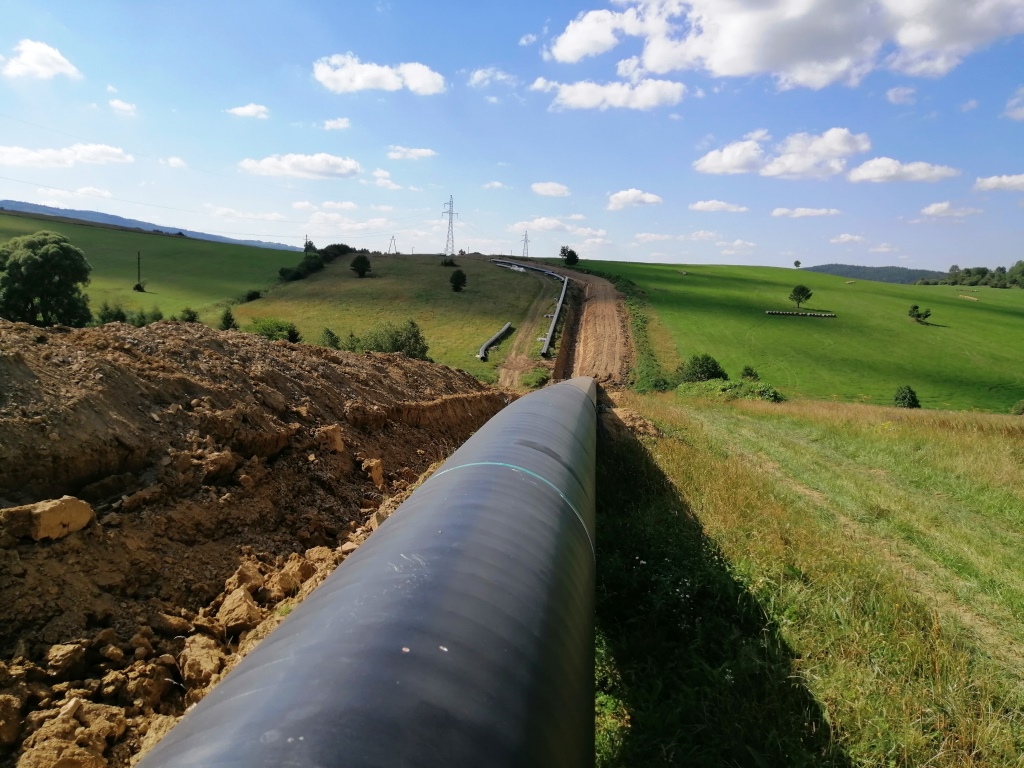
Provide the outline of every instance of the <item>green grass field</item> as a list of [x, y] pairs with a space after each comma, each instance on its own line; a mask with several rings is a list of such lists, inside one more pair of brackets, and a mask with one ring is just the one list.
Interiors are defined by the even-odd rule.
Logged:
[[[844, 278], [792, 269], [587, 262], [586, 267], [631, 279], [645, 291], [662, 327], [651, 331], [661, 364], [671, 370], [681, 357], [706, 352], [716, 357], [734, 378], [744, 365], [753, 365], [764, 379], [790, 396], [888, 405], [899, 385], [913, 386], [925, 408], [974, 409], [1004, 412], [1024, 396], [1024, 291], [985, 289], [970, 293], [956, 286], [909, 286], [863, 281], [848, 284]], [[837, 313], [836, 319], [766, 316], [764, 311], [794, 309], [786, 297], [797, 283], [808, 285], [815, 295], [803, 309]], [[931, 325], [916, 324], [906, 314], [912, 303], [932, 309]], [[675, 355], [657, 340], [666, 330], [675, 344]], [[979, 299], [974, 301], [958, 298], [961, 294]]]
[[[111, 304], [119, 302], [127, 309], [150, 309], [157, 305], [167, 318], [189, 306], [212, 318], [217, 303], [236, 297], [250, 289], [263, 289], [276, 283], [278, 268], [298, 262], [302, 257], [299, 253], [220, 243], [33, 218], [0, 213], [0, 240], [44, 230], [56, 231], [68, 237], [73, 244], [83, 250], [93, 270], [87, 292], [93, 312], [105, 301]], [[142, 253], [142, 278], [148, 288], [145, 294], [131, 290], [137, 279], [136, 255]]]
[[893, 409], [816, 401], [718, 403], [666, 395], [623, 395], [619, 401], [657, 423], [663, 435], [640, 442], [628, 435], [602, 442], [598, 479], [597, 703], [598, 765], [887, 766], [1020, 766], [1024, 743], [1024, 574], [1019, 555], [1024, 536], [1024, 421], [1014, 416]]
[[[541, 286], [540, 278], [494, 267], [485, 259], [461, 258], [458, 264], [468, 275], [468, 285], [460, 294], [452, 291], [448, 282], [452, 269], [441, 267], [436, 257], [374, 256], [372, 276], [360, 280], [348, 267], [349, 258], [338, 259], [323, 271], [300, 281], [284, 284], [277, 281], [279, 267], [296, 265], [301, 259], [301, 253], [226, 244], [34, 218], [0, 213], [0, 240], [47, 229], [64, 234], [84, 252], [93, 269], [90, 285], [86, 289], [94, 313], [102, 302], [121, 303], [127, 310], [160, 308], [166, 318], [189, 306], [198, 311], [203, 322], [215, 326], [224, 308], [251, 289], [270, 290], [263, 299], [232, 307], [242, 330], [254, 317], [275, 317], [295, 323], [307, 342], [318, 343], [325, 326], [344, 337], [350, 332], [361, 334], [377, 323], [416, 320], [430, 345], [429, 355], [438, 362], [466, 370], [486, 381], [496, 381], [496, 369], [516, 334], [508, 334], [486, 363], [475, 359], [480, 346], [506, 322], [520, 323]], [[147, 292], [135, 292], [136, 253], [142, 251], [142, 275]], [[554, 281], [545, 281], [552, 296], [558, 298]]]

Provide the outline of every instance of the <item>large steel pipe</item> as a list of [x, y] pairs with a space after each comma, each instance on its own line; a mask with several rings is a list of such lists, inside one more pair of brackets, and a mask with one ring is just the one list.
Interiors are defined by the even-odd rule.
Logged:
[[543, 389], [511, 404], [476, 433], [295, 611], [195, 707], [139, 764], [144, 768], [235, 766], [466, 768], [575, 768], [594, 764], [593, 674], [594, 502], [596, 438], [596, 405], [594, 380], [581, 378]]

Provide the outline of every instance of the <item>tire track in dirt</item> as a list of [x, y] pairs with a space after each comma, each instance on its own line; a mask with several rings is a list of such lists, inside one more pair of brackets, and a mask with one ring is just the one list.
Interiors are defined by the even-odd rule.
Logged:
[[507, 388], [518, 388], [522, 374], [546, 362], [541, 359], [532, 359], [529, 354], [533, 339], [537, 336], [540, 323], [543, 319], [544, 310], [552, 300], [549, 289], [551, 284], [547, 279], [534, 274], [539, 284], [538, 293], [522, 321], [517, 324], [512, 345], [506, 358], [499, 367], [499, 386]]

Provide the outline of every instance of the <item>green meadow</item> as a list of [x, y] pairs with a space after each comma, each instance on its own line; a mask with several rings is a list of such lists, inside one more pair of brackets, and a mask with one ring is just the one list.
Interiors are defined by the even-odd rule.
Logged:
[[[753, 365], [763, 379], [793, 397], [889, 405], [896, 389], [906, 383], [915, 389], [924, 408], [1003, 411], [1024, 397], [1024, 290], [982, 288], [971, 291], [961, 286], [908, 286], [865, 281], [849, 283], [844, 278], [792, 269], [747, 267], [586, 262], [587, 268], [632, 279], [645, 292], [656, 320], [651, 339], [663, 367], [671, 371], [682, 357], [709, 352], [736, 378], [744, 365]], [[766, 310], [794, 310], [787, 297], [796, 284], [805, 284], [814, 294], [803, 310], [835, 313], [837, 318], [812, 318], [765, 315]], [[906, 315], [912, 304], [933, 310], [928, 325], [915, 323]]]
[[[508, 321], [517, 327], [535, 301], [559, 295], [554, 281], [498, 268], [481, 257], [461, 257], [456, 260], [469, 279], [462, 293], [453, 292], [448, 281], [453, 269], [440, 266], [440, 256], [371, 256], [372, 272], [361, 280], [349, 268], [350, 257], [337, 259], [322, 271], [296, 282], [279, 283], [278, 268], [299, 264], [302, 253], [228, 244], [0, 213], [0, 240], [47, 229], [64, 234], [83, 251], [94, 270], [86, 290], [94, 314], [102, 302], [121, 303], [127, 310], [159, 308], [167, 318], [188, 306], [198, 311], [203, 322], [214, 327], [229, 304], [242, 330], [256, 317], [273, 317], [295, 323], [306, 342], [318, 343], [325, 327], [341, 336], [360, 335], [381, 322], [403, 323], [411, 318], [419, 324], [430, 347], [428, 355], [437, 362], [464, 369], [485, 381], [497, 381], [496, 370], [516, 334], [509, 333], [484, 363], [475, 358], [480, 346]], [[147, 292], [135, 292], [137, 252], [142, 253], [142, 276]], [[251, 303], [233, 303], [251, 289], [265, 291], [265, 297]]]

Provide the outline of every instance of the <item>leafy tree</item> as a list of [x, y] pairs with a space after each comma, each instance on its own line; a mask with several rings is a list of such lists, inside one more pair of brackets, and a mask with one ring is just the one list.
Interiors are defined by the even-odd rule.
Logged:
[[919, 305], [912, 305], [907, 314], [918, 323], [924, 323], [931, 315], [930, 309], [920, 310]]
[[234, 317], [230, 307], [226, 307], [219, 321], [219, 328], [224, 331], [231, 330], [238, 330], [239, 327], [237, 322]]
[[748, 365], [742, 369], [741, 376], [742, 379], [750, 381], [759, 381], [759, 375], [755, 369], [752, 366]]
[[463, 270], [457, 268], [451, 275], [449, 281], [454, 292], [461, 292], [467, 283], [467, 277]]
[[124, 323], [128, 322], [127, 314], [121, 304], [117, 303], [112, 306], [105, 301], [100, 306], [97, 314], [95, 318], [96, 325], [102, 325], [115, 322], [120, 322]]
[[190, 323], [195, 323], [199, 322], [199, 316], [198, 312], [189, 307], [184, 307], [181, 312], [179, 318], [181, 322]]
[[559, 256], [564, 262], [568, 266], [576, 265], [579, 261], [578, 255], [574, 250], [567, 246], [562, 246], [560, 250]]
[[350, 265], [350, 269], [355, 272], [359, 278], [364, 278], [366, 274], [372, 270], [371, 264], [369, 258], [363, 254], [358, 254], [352, 261]]
[[271, 340], [286, 340], [295, 343], [302, 342], [302, 337], [293, 323], [277, 318], [255, 318], [250, 327], [251, 332]]
[[391, 323], [384, 323], [373, 328], [362, 337], [358, 337], [351, 333], [341, 346], [345, 350], [356, 352], [370, 352], [401, 353], [415, 359], [428, 360], [428, 345], [417, 323], [410, 319], [402, 326], [397, 326]]
[[241, 300], [244, 304], [262, 298], [262, 291], [254, 289], [249, 289]]
[[315, 245], [312, 241], [307, 239], [304, 244], [304, 253], [316, 253], [318, 250]]
[[679, 373], [680, 380], [684, 382], [693, 382], [708, 381], [714, 379], [728, 380], [728, 375], [717, 361], [707, 353], [691, 356], [681, 367]]
[[794, 267], [797, 269], [799, 269], [801, 265], [801, 261], [799, 260], [795, 260], [794, 263]]
[[339, 350], [341, 349], [341, 341], [337, 334], [329, 328], [324, 328], [321, 337], [321, 345], [332, 349]]
[[788, 298], [795, 303], [799, 310], [801, 303], [805, 303], [810, 300], [813, 295], [812, 291], [807, 287], [803, 285], [797, 285], [792, 290]]
[[442, 266], [451, 267], [456, 267], [457, 264], [454, 258], [450, 257], [443, 257], [441, 264]]
[[920, 408], [921, 406], [916, 392], [908, 385], [903, 385], [895, 393], [893, 402], [896, 407], [909, 408]]
[[91, 267], [80, 249], [72, 245], [64, 235], [48, 231], [41, 231], [34, 234], [14, 238], [0, 245], [0, 317], [17, 322], [24, 322], [43, 327], [59, 324], [80, 327], [86, 325], [91, 319], [87, 296], [82, 291], [82, 286], [88, 284]]

